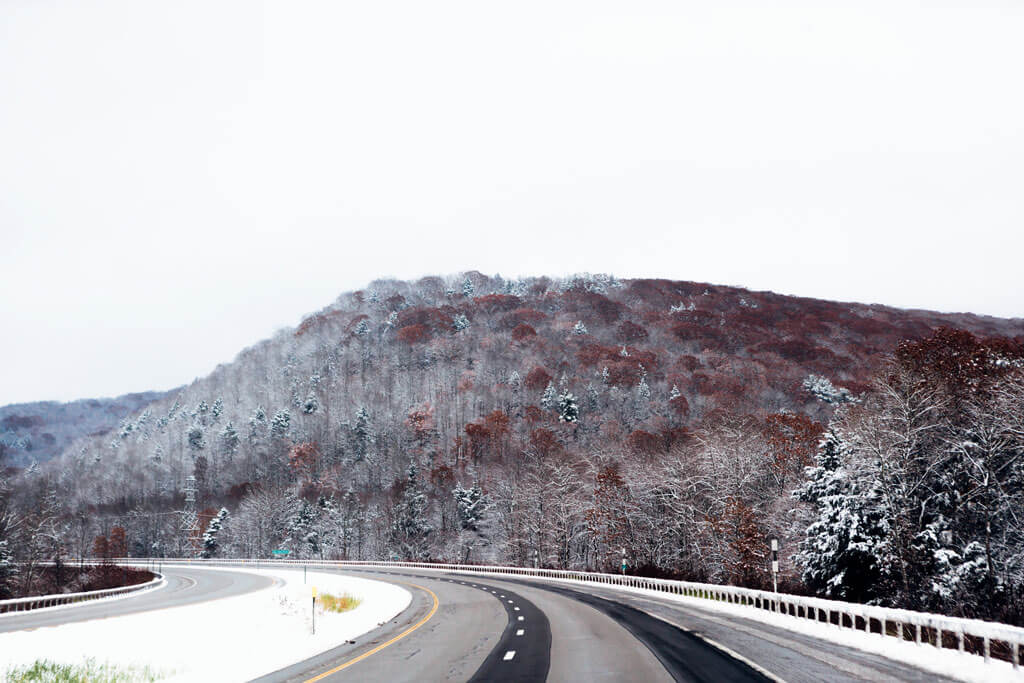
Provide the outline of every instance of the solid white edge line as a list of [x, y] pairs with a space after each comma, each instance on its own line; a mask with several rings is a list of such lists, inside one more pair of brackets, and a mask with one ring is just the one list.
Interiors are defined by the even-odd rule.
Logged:
[[786, 683], [786, 681], [753, 661], [728, 647], [716, 641], [672, 621], [668, 619], [634, 606], [634, 608], [639, 609], [647, 615], [660, 620], [696, 637], [700, 640], [747, 665], [776, 683]]

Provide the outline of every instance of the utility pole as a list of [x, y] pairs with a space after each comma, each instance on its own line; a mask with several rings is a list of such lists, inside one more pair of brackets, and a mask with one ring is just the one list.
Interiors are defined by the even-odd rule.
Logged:
[[773, 592], [777, 592], [777, 576], [779, 568], [778, 556], [779, 542], [777, 538], [771, 538], [771, 549], [772, 557], [771, 561], [773, 584]]

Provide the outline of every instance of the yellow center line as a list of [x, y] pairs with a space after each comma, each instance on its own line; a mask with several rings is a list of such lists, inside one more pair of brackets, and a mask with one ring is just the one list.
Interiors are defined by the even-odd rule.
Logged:
[[430, 594], [433, 600], [433, 604], [429, 613], [418, 622], [406, 630], [384, 643], [367, 652], [315, 677], [306, 680], [305, 683], [314, 683], [343, 670], [371, 656], [407, 636], [419, 628], [433, 617], [439, 607], [439, 600], [435, 593], [429, 589], [419, 585], [396, 580], [389, 580], [423, 590]]

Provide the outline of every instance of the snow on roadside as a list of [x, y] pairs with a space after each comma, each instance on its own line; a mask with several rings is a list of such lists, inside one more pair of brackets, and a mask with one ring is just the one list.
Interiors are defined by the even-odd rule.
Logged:
[[[81, 663], [87, 658], [123, 666], [147, 667], [175, 681], [243, 681], [270, 673], [354, 639], [396, 616], [412, 602], [410, 592], [393, 584], [338, 574], [310, 571], [304, 586], [302, 571], [279, 569], [254, 570], [237, 568], [225, 569], [190, 566], [190, 570], [257, 573], [275, 578], [274, 586], [239, 596], [161, 610], [37, 629], [0, 634], [0, 672], [41, 659], [64, 663]], [[344, 613], [316, 612], [316, 635], [311, 634], [311, 588], [314, 584], [320, 593], [347, 594], [362, 600], [356, 608]]]

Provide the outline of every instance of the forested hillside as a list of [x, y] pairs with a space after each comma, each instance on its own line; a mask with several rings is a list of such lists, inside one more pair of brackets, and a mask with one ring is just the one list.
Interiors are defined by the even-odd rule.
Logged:
[[59, 454], [75, 440], [83, 436], [101, 436], [116, 428], [120, 421], [150, 403], [165, 396], [169, 392], [143, 392], [120, 396], [116, 398], [86, 399], [69, 402], [44, 401], [0, 406], [0, 463], [6, 455], [8, 465], [29, 466], [33, 461], [44, 462]]
[[[59, 459], [12, 480], [4, 500], [20, 521], [21, 547], [38, 556], [90, 553], [95, 538], [117, 532], [131, 554], [266, 556], [282, 546], [303, 557], [440, 559], [602, 569], [617, 566], [623, 554], [642, 571], [758, 586], [767, 582], [767, 537], [781, 538], [785, 587], [850, 598], [993, 614], [1024, 580], [1024, 538], [1013, 507], [1020, 504], [1024, 431], [1000, 416], [1024, 396], [1020, 381], [1024, 322], [828, 302], [698, 283], [589, 276], [506, 280], [473, 272], [450, 278], [374, 282], [240, 355], [202, 380], [151, 404], [105, 436], [79, 439]], [[198, 527], [184, 518], [186, 477], [196, 478]], [[962, 601], [968, 586], [984, 599]]]

